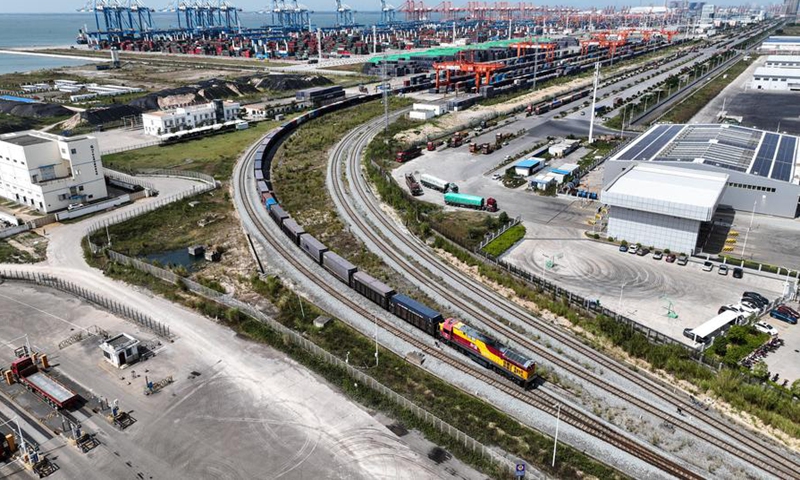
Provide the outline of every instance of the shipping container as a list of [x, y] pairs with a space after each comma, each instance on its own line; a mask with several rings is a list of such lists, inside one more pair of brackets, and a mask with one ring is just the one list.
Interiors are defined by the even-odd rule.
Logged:
[[484, 205], [484, 198], [477, 196], [465, 194], [451, 193], [446, 193], [444, 196], [445, 203], [449, 205], [466, 206], [471, 208], [482, 209]]
[[357, 271], [352, 276], [352, 286], [358, 293], [385, 309], [389, 310], [389, 300], [395, 294], [395, 290], [366, 273], [361, 271]]
[[263, 171], [259, 169], [260, 170], [255, 170], [255, 177], [257, 181], [260, 180], [264, 180], [264, 176]]
[[280, 226], [282, 226], [284, 220], [290, 217], [280, 206], [276, 204], [270, 206], [269, 209], [270, 215], [276, 223]]
[[392, 296], [389, 302], [390, 307], [389, 310], [395, 315], [407, 322], [432, 336], [435, 336], [440, 324], [443, 320], [442, 315], [426, 306], [402, 294], [397, 294]]
[[[258, 181], [257, 183], [257, 187], [259, 194], [269, 193], [269, 189], [265, 181]], [[262, 201], [264, 200], [263, 198]]]
[[267, 210], [271, 210], [272, 205], [277, 205], [278, 203], [274, 198], [271, 193], [265, 193], [261, 195], [263, 204], [264, 204], [267, 209]]
[[357, 271], [357, 267], [334, 252], [326, 251], [323, 255], [323, 259], [322, 263], [324, 268], [343, 282], [349, 286], [351, 286], [353, 274]]
[[329, 249], [310, 234], [305, 234], [300, 237], [300, 246], [316, 263], [322, 264], [322, 255]]
[[256, 169], [254, 170], [262, 170], [263, 162], [264, 161], [260, 160], [261, 157], [257, 156], [256, 158], [260, 158], [254, 162], [255, 164], [254, 168]]
[[294, 219], [290, 218], [283, 219], [282, 228], [287, 235], [295, 244], [299, 244], [299, 241], [302, 235], [306, 233], [302, 226], [299, 225]]

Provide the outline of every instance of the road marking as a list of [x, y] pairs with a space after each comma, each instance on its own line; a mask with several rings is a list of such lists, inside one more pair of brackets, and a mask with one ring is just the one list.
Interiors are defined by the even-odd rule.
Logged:
[[44, 314], [54, 318], [60, 321], [76, 328], [88, 332], [88, 329], [73, 323], [65, 319], [40, 309], [34, 306], [13, 298], [5, 295], [0, 294], [0, 296], [6, 299], [28, 307], [37, 311]]

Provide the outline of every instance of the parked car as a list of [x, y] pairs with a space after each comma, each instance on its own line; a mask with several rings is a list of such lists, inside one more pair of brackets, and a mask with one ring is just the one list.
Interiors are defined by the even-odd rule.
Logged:
[[639, 247], [635, 245], [629, 246], [628, 253], [633, 254], [637, 254], [638, 252]]
[[760, 315], [763, 311], [763, 309], [748, 303], [741, 303], [738, 305], [739, 311], [740, 311], [748, 315]]
[[794, 317], [783, 313], [776, 309], [770, 310], [770, 316], [776, 319], [786, 322], [790, 324], [797, 324], [798, 320]]
[[740, 312], [742, 311], [740, 307], [742, 307], [740, 305], [730, 304], [729, 305], [725, 305], [719, 308], [718, 313], [718, 315], [721, 314], [726, 311], [735, 311]]
[[728, 273], [728, 266], [723, 264], [718, 267], [718, 274], [721, 275], [727, 275]]
[[798, 319], [800, 319], [800, 313], [799, 313], [794, 309], [785, 305], [781, 305], [776, 308], [776, 309], [781, 312], [794, 317]]
[[742, 298], [742, 302], [746, 302], [754, 305], [758, 308], [762, 310], [766, 309], [768, 307], [769, 303], [757, 298], [744, 296]]
[[644, 256], [650, 253], [650, 250], [646, 248], [640, 248], [639, 250], [638, 248], [637, 255], [640, 256]]
[[740, 267], [735, 267], [733, 268], [733, 272], [732, 274], [733, 278], [741, 279], [743, 276], [743, 269]]
[[669, 263], [673, 263], [675, 262], [677, 258], [676, 255], [672, 254], [668, 254], [665, 259], [665, 261]]
[[619, 250], [621, 252], [627, 252], [628, 250], [628, 249], [627, 245], [620, 245]]
[[502, 174], [498, 173], [494, 173], [492, 177], [493, 180], [498, 180], [502, 178]]
[[703, 265], [702, 270], [706, 272], [710, 272], [712, 271], [714, 266], [712, 262], [708, 261], [705, 261]]
[[774, 327], [762, 321], [758, 321], [753, 325], [755, 329], [761, 332], [766, 333], [772, 336], [778, 335], [778, 330]]
[[652, 258], [655, 260], [661, 260], [663, 257], [663, 253], [660, 251], [655, 251]]
[[745, 291], [743, 294], [743, 298], [752, 298], [761, 303], [765, 305], [769, 304], [769, 300], [764, 296], [756, 292], [752, 291]]
[[677, 259], [677, 264], [680, 265], [685, 266], [688, 262], [688, 256], [681, 254]]
[[764, 311], [766, 306], [752, 299], [748, 298], [743, 298], [740, 302], [742, 305], [756, 309], [760, 312]]

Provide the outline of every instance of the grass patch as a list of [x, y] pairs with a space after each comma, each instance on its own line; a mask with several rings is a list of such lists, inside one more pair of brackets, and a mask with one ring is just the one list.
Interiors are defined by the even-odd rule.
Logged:
[[46, 254], [46, 242], [42, 241], [41, 247], [25, 248], [26, 241], [24, 236], [29, 235], [40, 237], [34, 233], [25, 233], [6, 239], [0, 240], [0, 263], [18, 264], [35, 263], [44, 259]]
[[496, 258], [504, 253], [524, 237], [526, 233], [526, 229], [523, 224], [518, 224], [508, 230], [493, 240], [483, 248], [484, 252]]
[[754, 60], [752, 59], [747, 61], [743, 60], [738, 61], [731, 66], [724, 74], [718, 76], [709, 82], [686, 99], [676, 105], [670, 110], [659, 120], [660, 122], [683, 123], [687, 123], [704, 107], [712, 100], [728, 85], [746, 70]]
[[769, 336], [767, 333], [759, 332], [752, 325], [742, 326], [737, 325], [731, 327], [728, 332], [724, 335], [717, 337], [708, 352], [719, 362], [721, 362], [730, 367], [736, 367], [739, 361], [740, 361], [768, 340]]
[[[208, 245], [212, 238], [225, 237], [233, 219], [229, 218], [231, 207], [228, 193], [218, 190], [178, 201], [127, 221], [107, 227], [114, 250], [129, 256], [135, 257], [184, 248], [196, 244]], [[108, 241], [104, 230], [91, 238], [97, 245], [105, 245]]]
[[238, 158], [254, 143], [269, 131], [278, 126], [281, 122], [265, 121], [252, 124], [248, 130], [235, 131], [172, 145], [150, 147], [103, 156], [104, 164], [112, 169], [127, 170], [163, 168], [197, 171], [211, 175], [220, 180], [226, 180], [231, 177], [233, 168]]

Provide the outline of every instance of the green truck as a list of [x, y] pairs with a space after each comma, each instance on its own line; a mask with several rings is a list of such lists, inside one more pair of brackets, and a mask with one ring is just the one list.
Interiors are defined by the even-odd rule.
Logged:
[[493, 212], [497, 212], [497, 204], [495, 199], [491, 198], [485, 198], [472, 195], [449, 192], [451, 193], [445, 193], [444, 198], [446, 204], [455, 206], [464, 207]]

